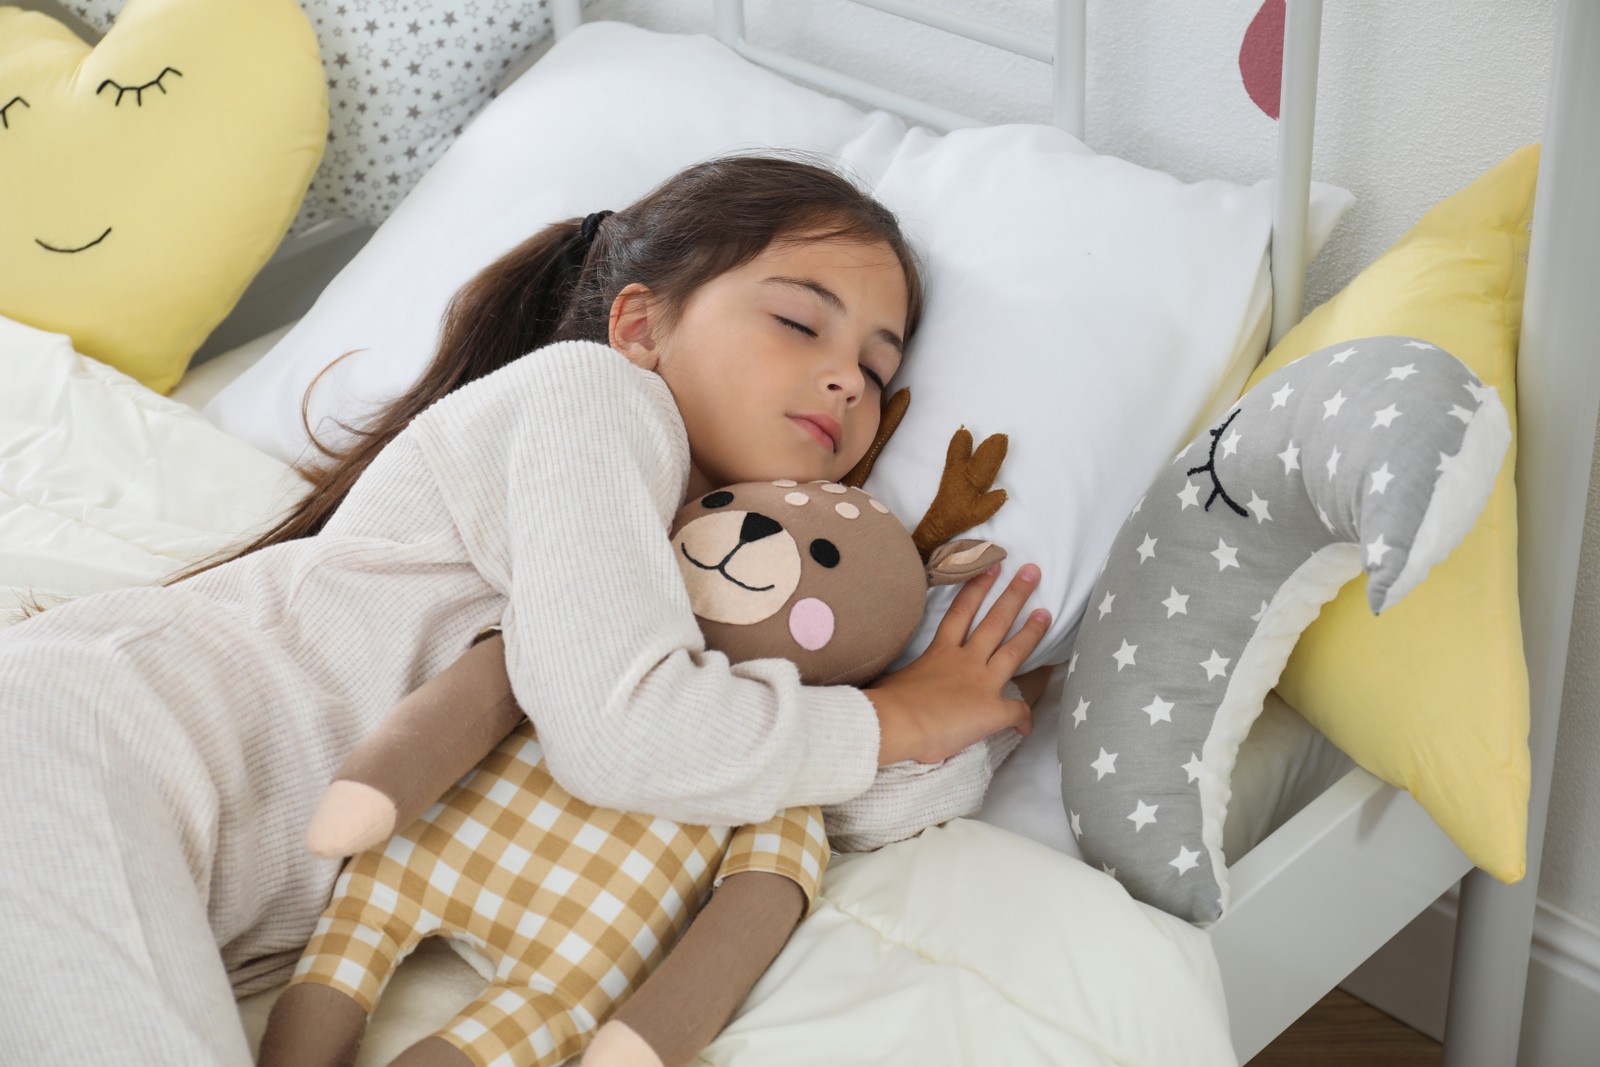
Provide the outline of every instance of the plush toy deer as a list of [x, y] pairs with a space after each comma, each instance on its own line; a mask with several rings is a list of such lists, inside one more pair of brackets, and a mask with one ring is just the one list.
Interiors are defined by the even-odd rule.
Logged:
[[[719, 996], [671, 1000], [702, 1016], [697, 1034], [720, 1029], [808, 906], [830, 856], [818, 808], [790, 809], [754, 827], [700, 827], [592, 807], [567, 794], [546, 771], [535, 729], [513, 700], [499, 636], [488, 637], [402, 702], [341, 767], [307, 834], [314, 849], [330, 856], [361, 851], [344, 870], [287, 991], [274, 1007], [260, 1053], [263, 1066], [298, 1067], [352, 1062], [369, 1014], [392, 968], [425, 936], [443, 934], [490, 978], [486, 991], [438, 1033], [413, 1046], [394, 1062], [396, 1067], [556, 1065], [583, 1050], [603, 1020], [666, 956], [712, 888], [738, 873], [755, 894], [780, 894], [790, 906], [718, 911], [729, 889], [719, 889], [694, 927], [697, 938], [731, 940], [724, 957], [761, 951], [757, 968], [715, 967], [746, 975]], [[743, 483], [708, 493], [681, 509], [670, 529], [691, 601], [708, 645], [735, 661], [776, 655], [792, 659], [807, 684], [860, 684], [873, 679], [904, 649], [921, 618], [928, 586], [964, 581], [1005, 556], [990, 542], [948, 540], [997, 512], [1006, 494], [990, 487], [1006, 452], [1004, 436], [991, 437], [975, 452], [964, 428], [953, 437], [938, 495], [914, 535], [859, 486], [910, 400], [904, 389], [887, 403], [878, 439], [845, 483]], [[608, 1062], [662, 1062], [637, 1033], [613, 1023], [592, 1053]], [[752, 922], [773, 927], [768, 950], [747, 949]]]

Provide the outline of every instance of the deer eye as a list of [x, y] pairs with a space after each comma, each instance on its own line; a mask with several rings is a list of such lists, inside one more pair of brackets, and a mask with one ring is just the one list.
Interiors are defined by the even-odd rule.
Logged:
[[809, 550], [812, 558], [822, 566], [830, 569], [838, 565], [841, 557], [838, 549], [830, 540], [818, 538], [810, 543]]
[[734, 499], [732, 492], [722, 491], [716, 491], [704, 497], [700, 502], [703, 507], [710, 509], [722, 508], [732, 503]]

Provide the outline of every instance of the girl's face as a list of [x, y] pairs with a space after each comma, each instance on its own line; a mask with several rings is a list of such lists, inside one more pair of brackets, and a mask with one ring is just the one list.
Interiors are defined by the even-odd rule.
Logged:
[[705, 283], [690, 296], [675, 324], [666, 329], [657, 303], [645, 287], [631, 284], [617, 297], [612, 310], [611, 343], [637, 364], [659, 373], [670, 388], [686, 426], [691, 453], [690, 498], [722, 485], [746, 481], [841, 479], [863, 457], [878, 429], [883, 386], [899, 368], [908, 300], [906, 280], [897, 257], [887, 245], [803, 239], [776, 242], [750, 262]]

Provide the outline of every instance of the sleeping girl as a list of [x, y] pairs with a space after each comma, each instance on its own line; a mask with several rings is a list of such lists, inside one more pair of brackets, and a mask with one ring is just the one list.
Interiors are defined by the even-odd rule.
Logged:
[[[311, 477], [311, 490], [280, 523], [228, 559], [165, 586], [108, 591], [53, 608], [0, 634], [0, 789], [9, 815], [0, 831], [0, 897], [15, 918], [0, 956], [0, 1062], [249, 1064], [233, 997], [282, 983], [310, 936], [340, 866], [306, 852], [301, 833], [335, 769], [389, 709], [499, 625], [509, 686], [537, 732], [550, 773], [570, 794], [594, 804], [697, 825], [758, 823], [784, 808], [851, 801], [873, 788], [879, 768], [905, 760], [937, 763], [1031, 720], [1028, 706], [1002, 690], [1046, 630], [1041, 611], [1006, 639], [1038, 574], [1026, 566], [966, 641], [934, 649], [868, 687], [801, 685], [793, 663], [769, 658], [734, 665], [706, 649], [664, 531], [686, 497], [739, 481], [840, 479], [862, 458], [877, 429], [882, 386], [896, 371], [919, 314], [920, 287], [913, 257], [890, 213], [831, 171], [791, 160], [739, 156], [690, 167], [626, 209], [552, 226], [504, 254], [455, 295], [429, 371]], [[993, 574], [973, 580], [963, 634]]]

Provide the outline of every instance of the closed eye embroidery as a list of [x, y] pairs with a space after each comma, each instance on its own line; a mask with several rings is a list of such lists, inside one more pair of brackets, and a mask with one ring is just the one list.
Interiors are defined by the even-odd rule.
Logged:
[[164, 95], [167, 91], [162, 83], [162, 79], [169, 73], [182, 77], [182, 73], [174, 68], [166, 67], [154, 79], [140, 86], [123, 86], [111, 79], [104, 80], [96, 91], [96, 96], [108, 86], [114, 87], [117, 91], [115, 106], [120, 106], [120, 102], [124, 94], [130, 92], [134, 93], [136, 106], [142, 106], [142, 93], [153, 86], [161, 90]]
[[9, 124], [5, 113], [14, 105], [20, 103], [25, 107], [31, 107], [24, 98], [17, 96], [0, 108], [0, 128], [9, 129]]

